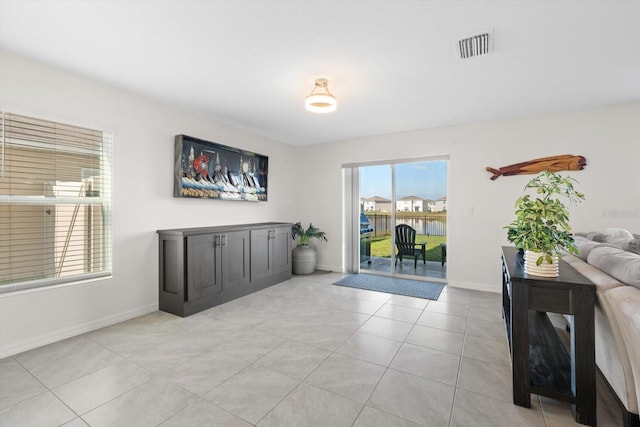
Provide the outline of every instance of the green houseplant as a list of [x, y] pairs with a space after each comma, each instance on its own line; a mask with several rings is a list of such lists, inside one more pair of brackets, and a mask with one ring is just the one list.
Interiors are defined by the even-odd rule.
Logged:
[[305, 230], [302, 226], [300, 222], [298, 222], [292, 226], [292, 237], [295, 241], [295, 237], [299, 237], [299, 245], [308, 245], [311, 238], [317, 238], [322, 240], [327, 241], [326, 233], [322, 231], [318, 228], [314, 226], [310, 223], [309, 227]]
[[525, 251], [525, 271], [530, 274], [557, 277], [557, 258], [564, 249], [572, 253], [577, 253], [569, 222], [569, 211], [560, 198], [568, 200], [572, 204], [578, 203], [584, 200], [584, 194], [577, 191], [574, 187], [576, 180], [568, 176], [564, 177], [556, 173], [544, 171], [526, 183], [525, 190], [534, 190], [536, 198], [527, 193], [516, 200], [516, 219], [506, 227], [508, 240], [513, 243], [516, 247]]
[[316, 267], [316, 261], [317, 257], [315, 248], [309, 247], [309, 242], [311, 238], [317, 238], [326, 242], [327, 240], [326, 233], [317, 228], [310, 223], [308, 228], [304, 229], [299, 221], [292, 226], [292, 239], [299, 238], [299, 244], [292, 252], [292, 256], [293, 274], [310, 274], [314, 272]]

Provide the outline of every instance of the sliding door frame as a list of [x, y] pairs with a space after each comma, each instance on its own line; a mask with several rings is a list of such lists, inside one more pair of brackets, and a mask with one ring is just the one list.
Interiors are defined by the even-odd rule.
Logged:
[[[391, 169], [391, 194], [392, 198], [391, 223], [395, 225], [396, 221], [396, 212], [395, 205], [396, 201], [395, 168], [396, 164], [425, 162], [443, 160], [450, 161], [449, 155], [423, 157], [348, 163], [342, 164], [343, 188], [343, 271], [350, 273], [360, 273], [360, 236], [359, 232], [360, 204], [360, 167], [389, 165]], [[391, 249], [391, 260], [390, 273], [368, 270], [365, 274], [374, 274], [394, 277], [409, 278], [414, 280], [435, 281], [444, 281], [436, 278], [406, 275], [396, 273], [395, 250]], [[395, 248], [395, 233], [391, 232], [391, 247]], [[449, 192], [447, 179], [447, 198]], [[449, 173], [449, 168], [447, 164], [447, 177]]]

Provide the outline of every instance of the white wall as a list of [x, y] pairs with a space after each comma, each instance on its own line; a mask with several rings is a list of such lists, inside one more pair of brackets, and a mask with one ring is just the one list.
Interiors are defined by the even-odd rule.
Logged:
[[[485, 166], [497, 167], [538, 157], [569, 153], [587, 156], [587, 170], [574, 173], [588, 201], [571, 210], [575, 230], [600, 230], [608, 226], [621, 226], [640, 233], [640, 103], [597, 110], [418, 131], [305, 147], [290, 147], [69, 73], [0, 51], [0, 110], [12, 112], [114, 132], [114, 211], [113, 216], [114, 262], [112, 279], [0, 296], [0, 358], [157, 309], [158, 297], [157, 229], [270, 221], [311, 221], [329, 234], [329, 243], [319, 243], [319, 268], [341, 270], [342, 261], [342, 200], [341, 167], [343, 163], [446, 155], [450, 155], [448, 202], [449, 213], [448, 270], [451, 285], [498, 291], [499, 287], [499, 247], [506, 242], [503, 226], [512, 220], [513, 204], [530, 176], [503, 177], [491, 182]], [[268, 203], [252, 203], [172, 198], [173, 138], [179, 132], [268, 155], [270, 163]], [[307, 194], [303, 199], [290, 197], [294, 194]]]
[[586, 202], [571, 208], [571, 222], [575, 231], [602, 230], [606, 227], [624, 227], [640, 234], [640, 102], [597, 110], [539, 116], [525, 119], [499, 121], [416, 131], [297, 148], [297, 157], [314, 161], [300, 163], [298, 193], [311, 194], [298, 210], [302, 222], [311, 221], [328, 233], [329, 243], [314, 244], [319, 248], [319, 268], [337, 270], [342, 264], [341, 236], [343, 221], [340, 209], [325, 210], [326, 206], [341, 206], [341, 165], [345, 163], [450, 155], [448, 191], [448, 277], [450, 285], [498, 292], [500, 288], [500, 245], [507, 244], [506, 231], [501, 228], [513, 219], [513, 204], [532, 175], [502, 177], [492, 182], [485, 166], [499, 167], [536, 158], [564, 154], [584, 155], [589, 163], [584, 171], [564, 173], [573, 175], [580, 183], [577, 188], [586, 194]]
[[[8, 355], [158, 309], [158, 254], [156, 229], [291, 220], [291, 181], [289, 173], [292, 151], [290, 147], [250, 133], [183, 112], [142, 97], [131, 94], [85, 78], [40, 64], [6, 52], [0, 52], [0, 110], [114, 132], [113, 278], [81, 284], [51, 288], [0, 296], [0, 358]], [[173, 198], [174, 135], [182, 133], [264, 154], [269, 156], [269, 202], [257, 203]]]

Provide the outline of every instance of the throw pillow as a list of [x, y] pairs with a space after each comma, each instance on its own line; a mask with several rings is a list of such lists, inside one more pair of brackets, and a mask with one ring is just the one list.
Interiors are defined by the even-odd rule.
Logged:
[[611, 238], [617, 239], [618, 238], [627, 238], [625, 239], [633, 240], [634, 238], [633, 234], [628, 231], [628, 230], [620, 228], [606, 228], [605, 230], [605, 234]]
[[634, 240], [630, 239], [624, 238], [608, 238], [606, 242], [606, 243], [610, 245], [626, 251], [628, 251], [630, 243]]
[[589, 233], [588, 238], [593, 241], [603, 243], [607, 241], [608, 236], [602, 233], [594, 232], [593, 233]]

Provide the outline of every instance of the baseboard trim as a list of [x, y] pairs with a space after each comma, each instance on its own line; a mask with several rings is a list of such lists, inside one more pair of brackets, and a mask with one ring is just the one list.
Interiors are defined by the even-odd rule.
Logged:
[[501, 293], [501, 287], [499, 284], [495, 285], [488, 285], [483, 283], [448, 280], [447, 285], [453, 288], [459, 288], [466, 289], [475, 290], [494, 293]]
[[335, 272], [341, 272], [342, 270], [342, 268], [341, 267], [331, 266], [327, 265], [317, 264], [316, 268], [317, 270], [321, 270]]
[[4, 346], [0, 351], [0, 359], [39, 347], [89, 332], [153, 312], [158, 310], [158, 303], [111, 315], [88, 322], [59, 330], [22, 341], [8, 346]]

